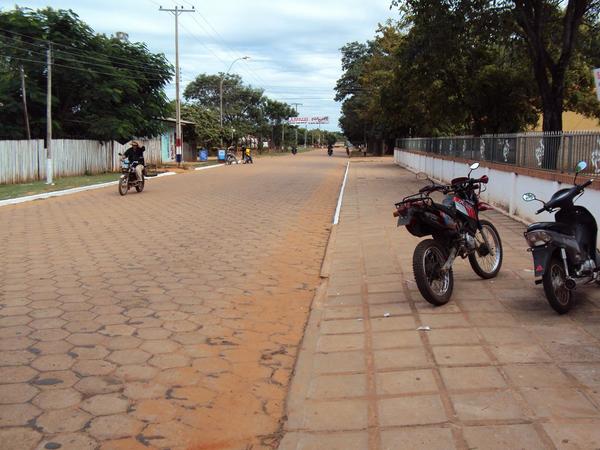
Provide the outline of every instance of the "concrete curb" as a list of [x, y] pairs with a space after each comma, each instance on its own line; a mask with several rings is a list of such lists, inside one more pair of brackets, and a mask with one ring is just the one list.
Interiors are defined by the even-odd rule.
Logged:
[[[22, 203], [37, 200], [73, 194], [85, 191], [98, 189], [110, 186], [117, 185], [119, 181], [114, 181], [110, 182], [102, 183], [92, 185], [50, 192], [28, 196], [4, 200], [0, 201], [0, 207]], [[153, 177], [149, 177], [145, 180], [167, 176], [176, 175], [176, 172], [166, 172]]]
[[335, 245], [337, 234], [337, 225], [332, 225], [329, 237], [324, 256], [321, 267], [320, 277], [325, 279], [330, 277], [331, 266], [332, 256], [332, 250]]
[[348, 161], [345, 173], [339, 195], [335, 213], [334, 215], [333, 224], [336, 225], [339, 221], [339, 217], [341, 210], [345, 188], [349, 170], [350, 161]]
[[196, 171], [206, 170], [215, 168], [220, 167], [226, 165], [224, 164], [217, 164], [215, 165], [207, 166], [203, 167], [199, 167], [194, 169]]

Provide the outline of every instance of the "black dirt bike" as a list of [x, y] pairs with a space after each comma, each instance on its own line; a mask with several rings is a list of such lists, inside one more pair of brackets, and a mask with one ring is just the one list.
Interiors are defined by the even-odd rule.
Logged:
[[596, 249], [598, 228], [595, 218], [585, 207], [573, 204], [583, 194], [586, 187], [592, 184], [593, 180], [589, 180], [579, 185], [576, 183], [578, 174], [586, 169], [587, 163], [582, 160], [577, 166], [572, 188], [559, 189], [547, 203], [537, 199], [533, 193], [525, 193], [522, 197], [524, 201], [539, 201], [544, 204], [536, 213], [557, 211], [555, 215], [555, 222], [542, 222], [531, 224], [524, 234], [534, 261], [534, 272], [536, 277], [542, 277], [534, 282], [542, 285], [548, 302], [557, 313], [563, 314], [569, 311], [573, 302], [573, 293], [579, 285], [595, 282], [600, 285], [600, 250]]
[[[427, 239], [420, 242], [415, 249], [413, 255], [413, 268], [416, 284], [423, 297], [430, 303], [436, 306], [445, 305], [452, 295], [454, 280], [452, 266], [457, 257], [468, 258], [473, 271], [484, 280], [496, 277], [502, 265], [503, 251], [499, 234], [492, 223], [479, 217], [479, 213], [494, 208], [479, 199], [483, 186], [489, 182], [487, 176], [476, 179], [470, 177], [471, 172], [479, 167], [479, 163], [474, 163], [467, 177], [455, 178], [449, 185], [431, 184], [420, 189], [418, 193], [406, 197], [400, 202], [395, 204], [394, 216], [398, 218], [398, 226], [405, 226], [412, 235], [419, 237], [431, 235], [433, 239]], [[442, 203], [436, 203], [431, 196], [435, 191], [447, 195]], [[426, 174], [419, 174], [418, 179], [429, 179]]]
[[[148, 166], [145, 166], [142, 175], [142, 179], [141, 181], [137, 179], [137, 174], [135, 169], [138, 164], [137, 162], [130, 163], [126, 160], [122, 161], [121, 170], [122, 174], [119, 179], [118, 184], [118, 190], [120, 195], [123, 196], [127, 194], [130, 188], [135, 188], [138, 193], [140, 193], [144, 190], [145, 184], [145, 178], [148, 176], [156, 176], [155, 173], [149, 175], [147, 172]], [[118, 154], [122, 157], [121, 153]]]

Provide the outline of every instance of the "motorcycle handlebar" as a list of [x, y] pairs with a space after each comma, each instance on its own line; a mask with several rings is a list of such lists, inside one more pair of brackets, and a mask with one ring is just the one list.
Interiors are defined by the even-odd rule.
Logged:
[[545, 211], [546, 209], [546, 207], [544, 207], [536, 211], [536, 214], [539, 214]]
[[584, 183], [579, 187], [584, 188], [592, 184], [593, 182], [593, 180], [588, 180], [588, 181]]

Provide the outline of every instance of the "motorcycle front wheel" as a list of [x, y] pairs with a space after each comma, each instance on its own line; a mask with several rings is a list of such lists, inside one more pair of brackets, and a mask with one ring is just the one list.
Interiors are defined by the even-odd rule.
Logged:
[[[499, 272], [502, 265], [503, 257], [503, 252], [501, 240], [499, 234], [493, 224], [486, 220], [481, 220], [482, 229], [477, 232], [475, 239], [477, 243], [477, 247], [475, 251], [469, 255], [469, 262], [474, 272], [480, 277], [484, 279], [490, 279], [496, 277]], [[487, 241], [483, 237], [484, 233]]]
[[129, 189], [128, 176], [129, 175], [122, 175], [119, 180], [118, 189], [119, 190], [119, 194], [122, 196], [126, 195]]
[[555, 255], [552, 259], [543, 276], [543, 285], [546, 297], [552, 308], [559, 314], [565, 314], [571, 309], [573, 301], [572, 298], [572, 291], [567, 289], [565, 285], [566, 275], [563, 262], [561, 258]]
[[418, 288], [425, 300], [433, 305], [438, 306], [446, 304], [450, 299], [453, 289], [454, 282], [452, 269], [442, 273], [442, 268], [447, 260], [448, 255], [446, 251], [439, 243], [432, 239], [427, 239], [418, 244], [413, 254], [413, 268], [415, 280]]

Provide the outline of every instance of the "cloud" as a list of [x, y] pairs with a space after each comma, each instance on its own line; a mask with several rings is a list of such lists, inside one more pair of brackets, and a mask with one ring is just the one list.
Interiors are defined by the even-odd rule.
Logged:
[[[192, 3], [198, 12], [181, 14], [180, 19], [180, 62], [184, 85], [200, 73], [224, 72], [233, 60], [243, 55], [251, 56], [251, 61], [238, 61], [231, 70], [242, 76], [245, 82], [264, 89], [269, 96], [283, 101], [304, 103], [298, 108], [301, 115], [329, 115], [332, 119], [328, 129], [336, 129], [341, 106], [333, 100], [333, 88], [341, 73], [339, 48], [351, 41], [365, 41], [373, 37], [378, 24], [398, 14], [389, 9], [390, 0], [226, 0], [210, 2], [187, 0], [182, 3], [188, 9]], [[97, 32], [112, 34], [117, 31], [127, 31], [131, 40], [145, 42], [151, 51], [165, 54], [174, 64], [174, 20], [172, 14], [158, 11], [159, 5], [174, 8], [175, 0], [129, 0], [125, 2], [114, 0], [52, 0], [52, 8], [72, 9]], [[28, 0], [24, 6], [36, 9], [46, 7], [48, 0]], [[174, 97], [174, 86], [167, 88], [168, 96]]]

